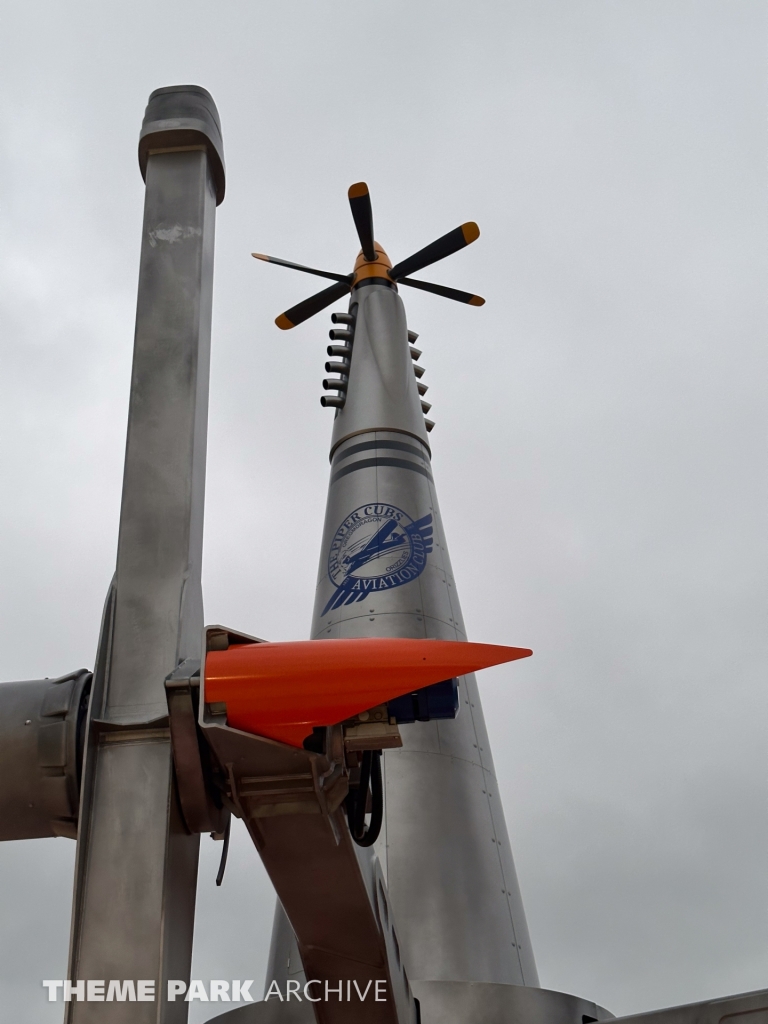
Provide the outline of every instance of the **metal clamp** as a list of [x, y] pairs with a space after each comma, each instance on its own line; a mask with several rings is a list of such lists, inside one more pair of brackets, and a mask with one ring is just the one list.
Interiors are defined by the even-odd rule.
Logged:
[[196, 659], [186, 659], [164, 680], [168, 703], [171, 741], [179, 798], [185, 822], [190, 832], [195, 833], [211, 832], [219, 834], [224, 833], [228, 811], [217, 806], [212, 797], [212, 786], [206, 779], [198, 734], [196, 706], [200, 683], [200, 661]]

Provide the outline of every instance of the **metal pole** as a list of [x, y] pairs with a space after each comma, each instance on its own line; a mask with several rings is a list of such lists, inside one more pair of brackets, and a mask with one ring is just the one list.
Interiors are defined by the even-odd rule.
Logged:
[[188, 1003], [166, 1001], [167, 979], [190, 979], [199, 836], [186, 832], [176, 797], [164, 680], [184, 658], [201, 658], [202, 616], [201, 573], [215, 209], [225, 189], [219, 116], [210, 94], [197, 86], [180, 86], [157, 90], [150, 97], [139, 142], [139, 160], [146, 187], [131, 390], [116, 575], [105, 610], [91, 702], [81, 802], [69, 970], [70, 979], [155, 983], [153, 1001], [72, 1001], [67, 1005], [66, 1024], [169, 1024], [186, 1021]]

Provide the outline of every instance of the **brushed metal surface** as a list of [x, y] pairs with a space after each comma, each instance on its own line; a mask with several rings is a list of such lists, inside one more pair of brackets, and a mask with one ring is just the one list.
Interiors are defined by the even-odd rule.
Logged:
[[[583, 1020], [614, 1021], [629, 1024], [768, 1024], [768, 990], [764, 990], [616, 1018], [598, 1004], [566, 994], [543, 989], [490, 984], [439, 982], [416, 982], [413, 988], [421, 1004], [421, 1024], [583, 1024]], [[282, 1004], [273, 1000], [235, 1009], [212, 1019], [223, 1024], [305, 1024], [311, 1021], [304, 1004]]]
[[768, 989], [756, 991], [689, 1004], [619, 1017], [615, 1020], [628, 1024], [768, 1024]]
[[59, 678], [0, 684], [0, 841], [57, 836], [76, 838], [77, 828], [85, 703], [91, 683], [91, 673], [83, 669]]
[[195, 151], [150, 156], [147, 167], [147, 182], [128, 431], [117, 560], [117, 596], [109, 678], [103, 715], [108, 721], [123, 724], [145, 722], [168, 714], [163, 680], [185, 658], [201, 658], [202, 600], [200, 577], [204, 499], [212, 295], [215, 200], [205, 152]]
[[212, 1018], [219, 1024], [315, 1024], [315, 1017], [312, 1005], [303, 1001], [299, 1003], [295, 999], [288, 1003], [283, 1003], [274, 997], [267, 1001], [259, 1001], [236, 1008]]
[[338, 445], [342, 439], [362, 430], [390, 427], [410, 432], [427, 444], [427, 436], [407, 342], [407, 329], [403, 304], [394, 289], [375, 285], [355, 289], [350, 306], [351, 313], [357, 305], [352, 361], [345, 405], [334, 418], [332, 448]]
[[295, 934], [289, 922], [282, 905], [278, 899], [275, 909], [269, 955], [266, 973], [267, 983], [266, 989], [272, 979], [280, 978], [284, 988], [284, 981], [288, 979], [295, 979], [300, 981], [302, 985], [307, 980], [297, 943]]
[[[460, 712], [456, 720], [403, 726], [403, 750], [385, 753], [386, 847], [382, 856], [412, 978], [537, 985], [538, 980], [476, 681], [469, 675], [460, 679]], [[312, 637], [395, 636], [466, 640], [463, 620], [433, 481], [423, 473], [397, 466], [377, 465], [358, 469], [334, 481], [330, 487]], [[365, 600], [322, 613], [334, 591], [327, 569], [327, 554], [337, 529], [350, 512], [366, 503], [389, 503], [416, 520], [432, 514], [433, 546], [423, 573], [410, 584], [369, 593]], [[342, 461], [345, 468], [370, 459], [370, 449], [343, 460], [344, 450], [370, 440], [381, 444], [380, 453], [396, 451], [402, 460], [430, 471], [428, 459], [384, 447], [399, 438], [393, 431], [377, 431], [348, 438], [334, 453], [331, 474]], [[519, 642], [515, 636], [502, 641]]]
[[[189, 979], [199, 837], [186, 834], [172, 787], [172, 762], [168, 729], [136, 729], [103, 733], [100, 737], [92, 798], [86, 874], [78, 894], [80, 898], [76, 955], [70, 978], [155, 980], [157, 991], [164, 994], [167, 978]], [[185, 1020], [187, 1008], [164, 1000], [153, 1003], [72, 1003], [67, 1005], [68, 1020], [90, 1024]]]
[[[415, 1008], [398, 953], [394, 927], [383, 907], [386, 903], [386, 885], [376, 856], [353, 843], [340, 802], [347, 791], [346, 777], [323, 756], [233, 729], [206, 710], [203, 702], [202, 725], [207, 741], [230, 779], [224, 794], [228, 804], [244, 821], [282, 904], [275, 923], [269, 969], [282, 978], [281, 991], [286, 992], [284, 981], [305, 971], [307, 978], [334, 987], [355, 981], [362, 991], [382, 981], [385, 998], [381, 1002], [332, 999], [314, 1004], [318, 1024], [356, 1024], [362, 1013], [370, 1024], [416, 1024]], [[293, 953], [292, 932], [298, 941], [295, 957]]]
[[149, 155], [169, 149], [200, 148], [207, 152], [218, 205], [223, 201], [225, 190], [225, 168], [220, 119], [214, 100], [207, 90], [199, 86], [164, 87], [154, 90], [149, 98], [139, 138], [138, 155], [141, 175], [146, 181], [146, 169]]
[[[410, 976], [414, 979], [476, 981], [536, 985], [538, 980], [476, 684], [472, 676], [460, 679], [461, 709], [458, 719], [403, 727], [404, 749], [385, 753], [386, 839], [381, 854]], [[376, 304], [376, 320], [366, 320], [370, 299], [358, 307], [348, 406], [357, 382], [371, 412], [368, 422], [377, 427], [390, 426], [400, 429], [358, 433], [339, 443], [341, 413], [334, 424], [334, 451], [312, 632], [314, 638], [373, 635], [467, 639], [432, 476], [428, 450], [414, 441], [411, 451], [388, 447], [404, 440], [399, 430], [412, 430], [416, 415], [423, 424], [399, 296], [387, 291], [386, 307], [394, 326], [382, 329], [383, 303]], [[346, 516], [367, 502], [391, 504], [415, 520], [432, 515], [433, 547], [424, 570], [414, 582], [369, 593], [365, 600], [324, 612], [334, 588], [328, 574], [327, 557], [334, 535]], [[358, 350], [376, 330], [382, 344], [398, 350], [387, 355], [392, 364], [402, 365], [404, 378], [396, 392], [393, 375], [385, 388], [380, 377]], [[372, 453], [384, 459], [394, 455], [403, 465], [370, 462]], [[365, 442], [376, 443], [380, 448], [360, 449]], [[354, 470], [333, 478], [341, 467]]]
[[[374, 636], [427, 637], [464, 640], [466, 636], [436, 495], [402, 303], [396, 291], [379, 286], [355, 290], [349, 308], [357, 308], [347, 403], [333, 423], [331, 475], [311, 633], [312, 638]], [[408, 976], [413, 981], [458, 981], [537, 986], [538, 979], [475, 679], [471, 676], [460, 679], [460, 712], [456, 720], [403, 726], [403, 749], [384, 754], [385, 824], [375, 848], [386, 876], [390, 903]], [[362, 581], [363, 599], [339, 604], [339, 581], [331, 576], [329, 553], [354, 510], [391, 505], [415, 524], [431, 516], [432, 549], [419, 576], [399, 586], [393, 576]], [[525, 642], [515, 636], [498, 638], [505, 642]]]
[[612, 1014], [593, 1002], [567, 994], [534, 987], [495, 984], [448, 982], [415, 982], [414, 988], [421, 1005], [422, 1024], [582, 1024], [586, 1021], [606, 1021], [612, 1019]]
[[[159, 151], [152, 151], [152, 133], [144, 133], [146, 186], [131, 389], [116, 574], [107, 602], [97, 658], [86, 745], [68, 977], [72, 978], [152, 980], [163, 994], [168, 977], [189, 980], [199, 836], [186, 833], [175, 792], [164, 680], [184, 658], [201, 658], [202, 617], [201, 568], [216, 191], [206, 148], [189, 149], [185, 139], [164, 133]], [[66, 1005], [66, 1024], [180, 1024], [187, 1019], [188, 1002], [117, 1003], [72, 1002]], [[179, 119], [163, 127], [183, 129], [189, 90], [179, 86]], [[164, 89], [164, 116], [171, 118], [173, 99]]]

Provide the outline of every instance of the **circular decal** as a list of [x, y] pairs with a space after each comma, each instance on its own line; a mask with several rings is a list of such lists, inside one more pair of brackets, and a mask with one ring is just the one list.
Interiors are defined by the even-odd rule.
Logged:
[[417, 578], [426, 566], [427, 555], [432, 549], [432, 514], [415, 521], [402, 510], [388, 503], [372, 503], [359, 507], [349, 514], [338, 528], [332, 540], [328, 558], [328, 575], [336, 590], [322, 614], [331, 609], [363, 599], [368, 593], [400, 586]]

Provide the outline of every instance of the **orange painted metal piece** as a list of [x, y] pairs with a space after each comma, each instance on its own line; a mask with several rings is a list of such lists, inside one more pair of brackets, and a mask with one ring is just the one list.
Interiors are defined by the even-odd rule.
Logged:
[[301, 748], [314, 727], [336, 724], [402, 695], [440, 681], [532, 655], [528, 649], [454, 641], [390, 638], [353, 638], [277, 643], [259, 643], [230, 646], [228, 650], [208, 652], [205, 667], [205, 702], [225, 702], [229, 726]]

